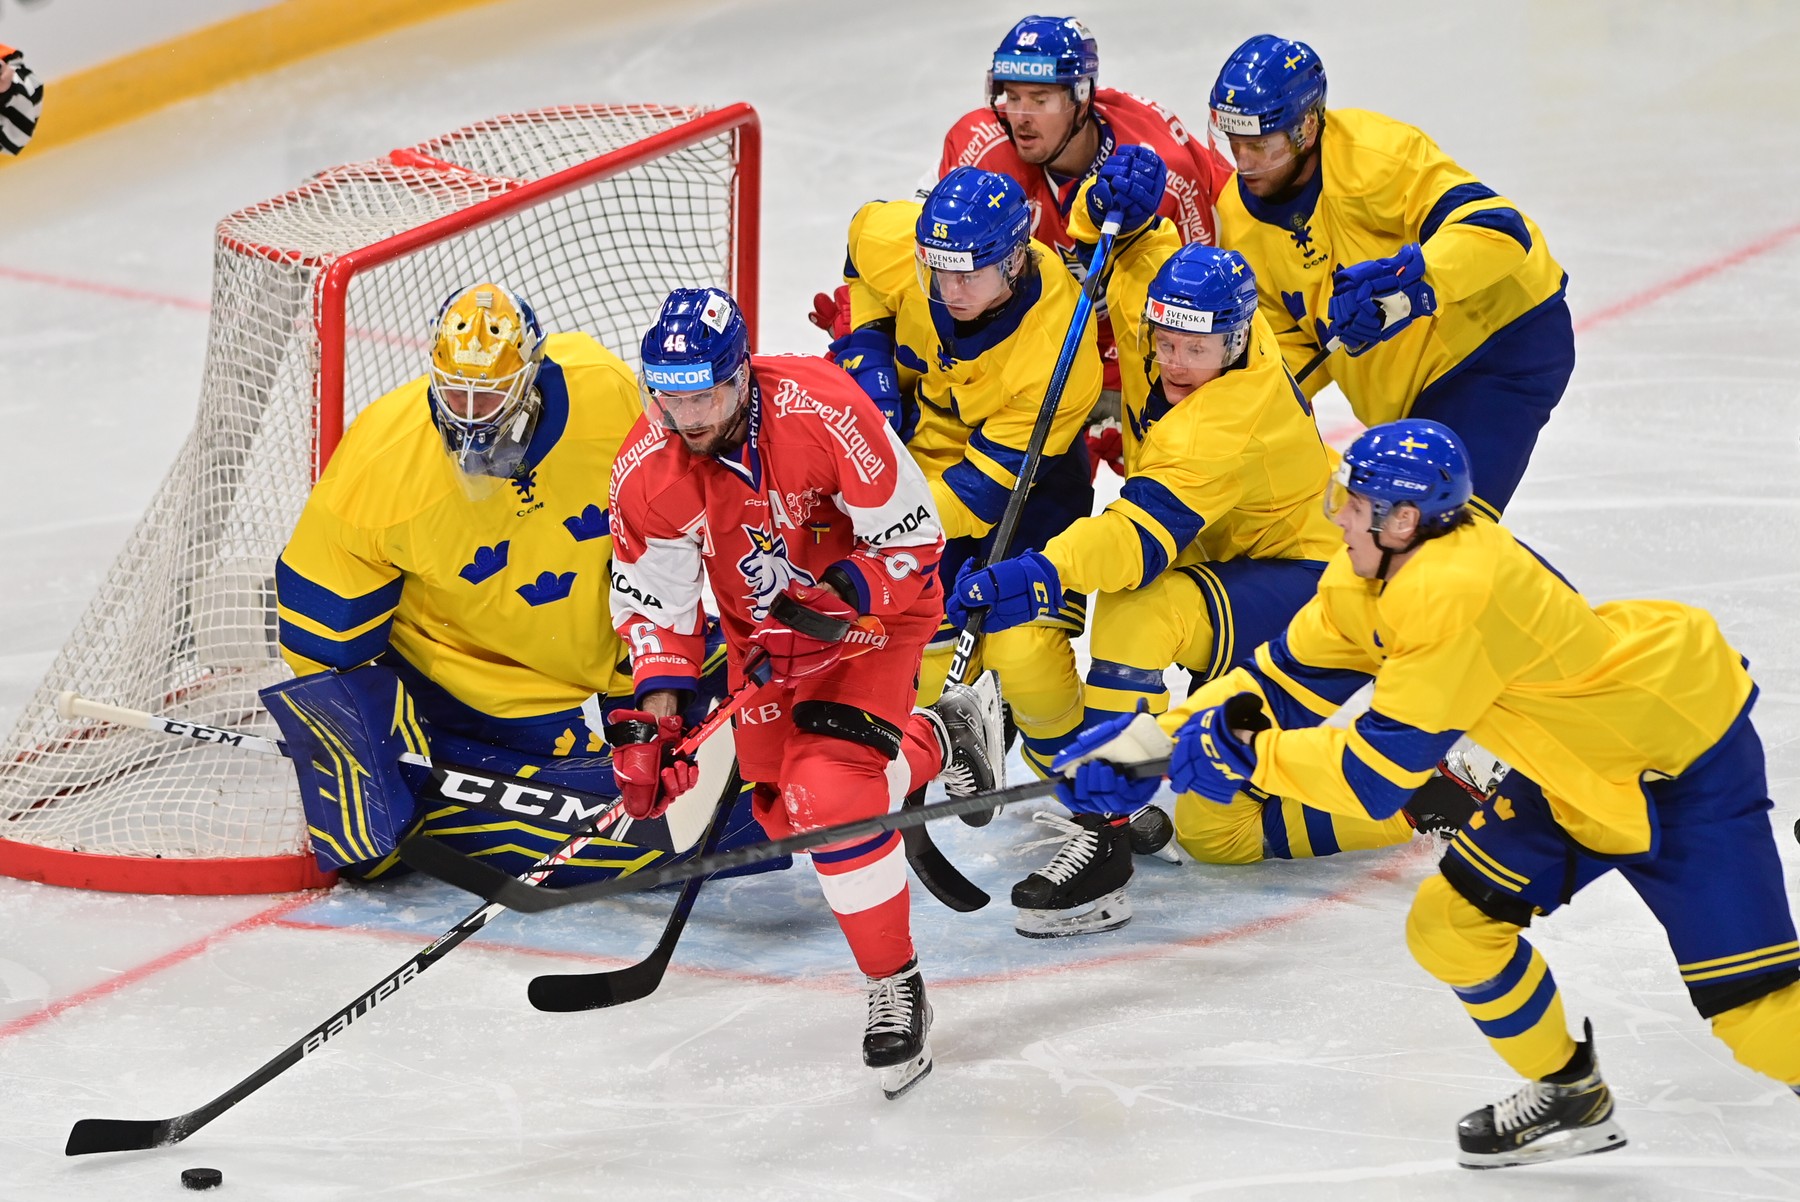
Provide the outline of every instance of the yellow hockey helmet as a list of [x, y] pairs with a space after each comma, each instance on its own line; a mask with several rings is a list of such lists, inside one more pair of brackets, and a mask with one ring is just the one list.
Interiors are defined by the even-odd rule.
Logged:
[[494, 283], [480, 283], [452, 294], [442, 305], [437, 316], [430, 370], [432, 413], [449, 453], [463, 471], [472, 475], [507, 476], [519, 465], [538, 409], [531, 390], [543, 355], [544, 334], [532, 307], [511, 290]]

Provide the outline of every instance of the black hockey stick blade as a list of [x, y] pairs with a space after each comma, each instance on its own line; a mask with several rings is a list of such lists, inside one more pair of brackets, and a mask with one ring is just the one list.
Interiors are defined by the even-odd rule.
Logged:
[[[937, 847], [924, 825], [905, 829], [903, 836], [906, 858], [916, 878], [939, 902], [956, 912], [974, 912], [986, 906], [991, 900], [989, 895], [960, 872]], [[906, 797], [902, 805], [910, 810], [923, 807], [925, 790], [921, 788]]]
[[[833, 843], [871, 837], [986, 808], [995, 809], [1055, 793], [1057, 780], [1037, 780], [1000, 790], [894, 812], [874, 818], [824, 827], [797, 835], [641, 871], [628, 876], [556, 889], [533, 889], [480, 861], [466, 857], [432, 840], [414, 835], [400, 845], [401, 858], [415, 869], [472, 892], [488, 900], [522, 912], [540, 912], [712, 874]], [[1132, 779], [1158, 778], [1166, 774], [1170, 762], [1165, 757], [1123, 767]]]
[[120, 1151], [146, 1150], [171, 1145], [183, 1139], [189, 1132], [178, 1129], [175, 1120], [139, 1120], [81, 1119], [76, 1122], [69, 1135], [65, 1148], [65, 1155], [71, 1156]]
[[[533, 1008], [544, 1012], [567, 1013], [606, 1008], [641, 1000], [658, 988], [705, 879], [699, 876], [686, 881], [655, 948], [644, 960], [622, 969], [582, 974], [546, 974], [529, 981], [527, 996]], [[741, 791], [740, 779], [734, 772], [703, 838], [700, 855], [713, 853], [723, 836], [725, 822]]]

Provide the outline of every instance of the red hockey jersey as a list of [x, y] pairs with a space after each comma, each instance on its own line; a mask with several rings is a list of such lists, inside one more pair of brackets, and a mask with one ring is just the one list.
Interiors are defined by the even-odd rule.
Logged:
[[[1178, 117], [1151, 101], [1119, 90], [1101, 88], [1095, 91], [1094, 112], [1101, 124], [1101, 143], [1095, 159], [1086, 174], [1092, 174], [1119, 145], [1140, 144], [1152, 147], [1168, 167], [1168, 182], [1159, 212], [1174, 221], [1184, 242], [1217, 243], [1215, 203], [1233, 169], [1210, 145], [1203, 132], [1192, 136]], [[957, 166], [972, 166], [1010, 176], [1023, 187], [1032, 211], [1031, 236], [1063, 253], [1071, 262], [1075, 243], [1066, 230], [1069, 210], [1082, 179], [1073, 179], [1059, 185], [1045, 168], [1028, 166], [1019, 156], [993, 111], [983, 108], [963, 115], [946, 135], [938, 169], [939, 179]]]
[[874, 405], [848, 375], [820, 357], [753, 355], [747, 443], [731, 456], [697, 456], [662, 426], [640, 418], [614, 465], [609, 506], [614, 549], [610, 603], [614, 625], [631, 647], [635, 692], [695, 688], [704, 656], [702, 589], [710, 582], [733, 660], [739, 662], [750, 631], [790, 582], [815, 583], [834, 565], [841, 566], [856, 588], [858, 610], [888, 619], [902, 614], [936, 623], [943, 607], [936, 568], [944, 543], [926, 479]]

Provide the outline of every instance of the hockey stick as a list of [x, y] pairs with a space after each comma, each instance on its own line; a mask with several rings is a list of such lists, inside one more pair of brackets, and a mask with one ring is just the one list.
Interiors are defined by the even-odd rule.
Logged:
[[1304, 364], [1298, 373], [1294, 377], [1296, 384], [1303, 383], [1321, 366], [1332, 353], [1342, 347], [1342, 341], [1336, 338], [1332, 338]]
[[[617, 798], [564, 786], [546, 789], [544, 780], [481, 770], [412, 753], [401, 753], [399, 761], [429, 769], [430, 799], [516, 818], [522, 817], [567, 834], [580, 834], [590, 820], [613, 805]], [[56, 710], [64, 719], [87, 717], [124, 726], [267, 755], [289, 757], [286, 743], [244, 731], [222, 728], [92, 700], [67, 690], [57, 697]], [[705, 729], [717, 731], [716, 723]]]
[[[834, 825], [776, 840], [635, 873], [629, 876], [541, 892], [524, 886], [491, 865], [462, 854], [431, 839], [414, 835], [400, 845], [401, 858], [411, 867], [506, 907], [526, 912], [538, 912], [709, 875], [838, 842], [865, 839], [894, 830], [915, 829], [932, 821], [1051, 795], [1056, 791], [1058, 779], [1045, 779], [973, 796], [893, 812], [869, 819]], [[1119, 766], [1130, 779], [1158, 778], [1167, 773], [1170, 761], [1165, 757]]]
[[[64, 1151], [69, 1156], [115, 1151], [146, 1150], [182, 1141], [323, 1046], [428, 969], [499, 914], [504, 907], [490, 903], [475, 910], [385, 978], [320, 1023], [250, 1075], [200, 1108], [163, 1120], [81, 1119], [72, 1128]], [[623, 803], [614, 801], [607, 810], [520, 876], [506, 879], [529, 891], [624, 815]], [[686, 737], [676, 751], [690, 755], [763, 685], [753, 674]]]
[[[658, 988], [706, 877], [694, 877], [686, 881], [656, 946], [646, 958], [625, 968], [588, 974], [549, 974], [536, 977], [528, 984], [528, 1001], [539, 1011], [565, 1013], [607, 1008], [643, 999]], [[740, 780], [734, 773], [707, 829], [700, 855], [713, 855], [724, 834], [725, 822], [740, 792]]]
[[[1022, 513], [1079, 346], [1100, 289], [1122, 217], [1118, 210], [1107, 214], [1046, 391], [1028, 441], [1025, 456], [982, 565], [986, 567], [1005, 559], [1022, 518]], [[905, 828], [906, 855], [917, 877], [934, 896], [954, 910], [968, 912], [982, 908], [992, 899], [949, 862], [931, 839], [923, 825]], [[949, 671], [949, 679], [965, 684], [985, 622], [986, 610], [973, 611], [958, 637]], [[913, 792], [903, 800], [903, 809], [917, 809], [923, 805], [923, 792]], [[962, 812], [973, 816], [982, 812], [977, 807]]]

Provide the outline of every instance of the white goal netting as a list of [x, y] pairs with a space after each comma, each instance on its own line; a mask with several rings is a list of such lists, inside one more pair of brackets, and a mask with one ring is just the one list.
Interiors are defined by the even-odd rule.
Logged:
[[[76, 629], [0, 750], [0, 871], [51, 879], [8, 863], [27, 850], [105, 857], [307, 862], [305, 826], [286, 760], [57, 715], [59, 692], [207, 724], [275, 735], [256, 691], [289, 675], [275, 648], [273, 567], [340, 424], [375, 397], [424, 372], [434, 312], [452, 289], [490, 278], [510, 285], [534, 304], [546, 331], [586, 331], [633, 363], [638, 340], [670, 288], [711, 283], [739, 290], [754, 305], [754, 243], [757, 153], [754, 112], [742, 105], [716, 111], [654, 106], [572, 106], [495, 118], [381, 158], [327, 170], [290, 193], [233, 214], [218, 225], [208, 349], [199, 409], [191, 435]], [[126, 888], [95, 877], [90, 860], [77, 883]], [[300, 879], [273, 872], [271, 888]]]

